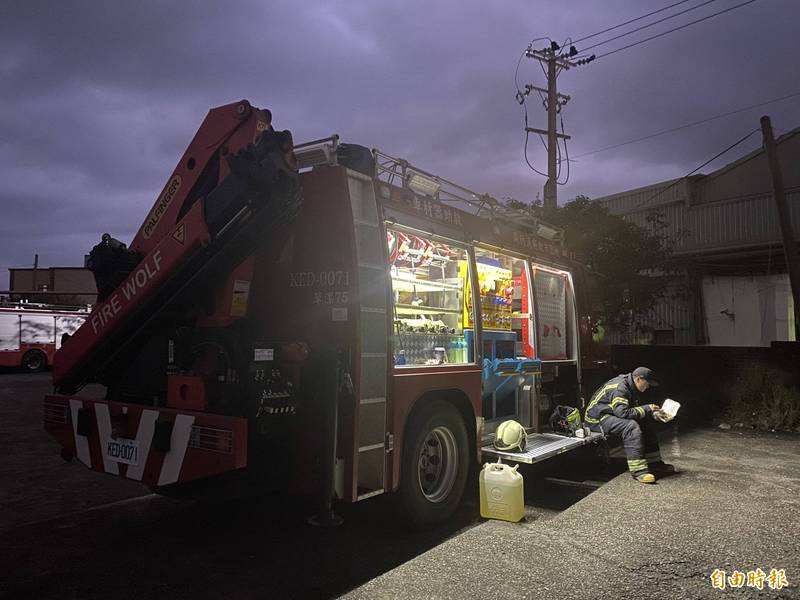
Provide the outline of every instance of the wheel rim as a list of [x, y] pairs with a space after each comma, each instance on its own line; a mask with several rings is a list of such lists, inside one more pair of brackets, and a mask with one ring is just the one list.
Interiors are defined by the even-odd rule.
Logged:
[[446, 427], [440, 426], [432, 430], [424, 440], [419, 456], [418, 465], [418, 482], [423, 494], [428, 501], [435, 503], [441, 502], [447, 498], [453, 488], [458, 470], [458, 457], [456, 440], [452, 431]]
[[42, 367], [43, 363], [42, 357], [39, 353], [34, 353], [27, 358], [26, 364], [27, 368], [32, 370], [36, 370]]

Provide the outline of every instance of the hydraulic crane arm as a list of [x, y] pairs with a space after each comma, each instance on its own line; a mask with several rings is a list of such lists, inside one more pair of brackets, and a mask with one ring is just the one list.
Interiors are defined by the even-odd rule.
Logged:
[[244, 101], [211, 110], [138, 232], [130, 248], [144, 256], [108, 297], [96, 306], [84, 325], [56, 353], [53, 372], [54, 383], [58, 392], [71, 393], [143, 342], [153, 324], [162, 322], [166, 316], [189, 303], [200, 287], [218, 284], [236, 265], [253, 251], [259, 239], [263, 240], [265, 232], [291, 218], [299, 202], [296, 167], [290, 132], [274, 132], [269, 111], [255, 109]]

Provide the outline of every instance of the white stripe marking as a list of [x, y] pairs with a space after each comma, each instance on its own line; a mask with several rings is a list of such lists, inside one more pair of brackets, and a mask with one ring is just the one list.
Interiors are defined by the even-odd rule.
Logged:
[[83, 406], [82, 400], [70, 399], [70, 405], [73, 429], [75, 443], [76, 453], [78, 460], [89, 468], [92, 466], [88, 440], [85, 436], [79, 436], [77, 432], [78, 412]]
[[173, 427], [170, 445], [171, 450], [165, 455], [159, 479], [157, 485], [161, 486], [173, 483], [178, 480], [179, 475], [188, 445], [192, 427], [195, 417], [188, 415], [177, 415]]
[[111, 426], [109, 410], [107, 404], [98, 403], [94, 404], [100, 444], [100, 449], [105, 471], [107, 473], [118, 475], [119, 473], [118, 463], [110, 459], [107, 455], [107, 448], [111, 433]]
[[152, 442], [155, 424], [158, 417], [158, 412], [151, 410], [143, 410], [141, 414], [136, 437], [136, 441], [139, 447], [139, 465], [129, 465], [126, 472], [126, 477], [135, 480], [140, 481], [149, 456], [149, 452]]

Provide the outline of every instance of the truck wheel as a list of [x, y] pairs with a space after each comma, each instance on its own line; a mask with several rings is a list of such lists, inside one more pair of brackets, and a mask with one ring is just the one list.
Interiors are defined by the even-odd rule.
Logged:
[[414, 412], [408, 422], [404, 436], [399, 497], [403, 512], [410, 524], [419, 527], [431, 526], [447, 519], [454, 513], [462, 497], [469, 469], [468, 437], [463, 419], [453, 405], [441, 400], [434, 400], [425, 403]]
[[31, 350], [26, 352], [22, 360], [22, 366], [26, 372], [33, 373], [43, 371], [47, 365], [47, 358], [45, 354], [39, 350]]

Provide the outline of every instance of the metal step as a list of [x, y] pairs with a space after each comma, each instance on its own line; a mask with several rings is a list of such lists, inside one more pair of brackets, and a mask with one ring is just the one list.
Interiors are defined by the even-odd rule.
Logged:
[[492, 444], [493, 437], [488, 440], [484, 440], [482, 451], [483, 458], [501, 458], [515, 462], [531, 464], [541, 462], [552, 457], [575, 449], [603, 438], [601, 434], [593, 432], [586, 438], [567, 437], [551, 433], [528, 433], [525, 452], [506, 452], [497, 450]]

